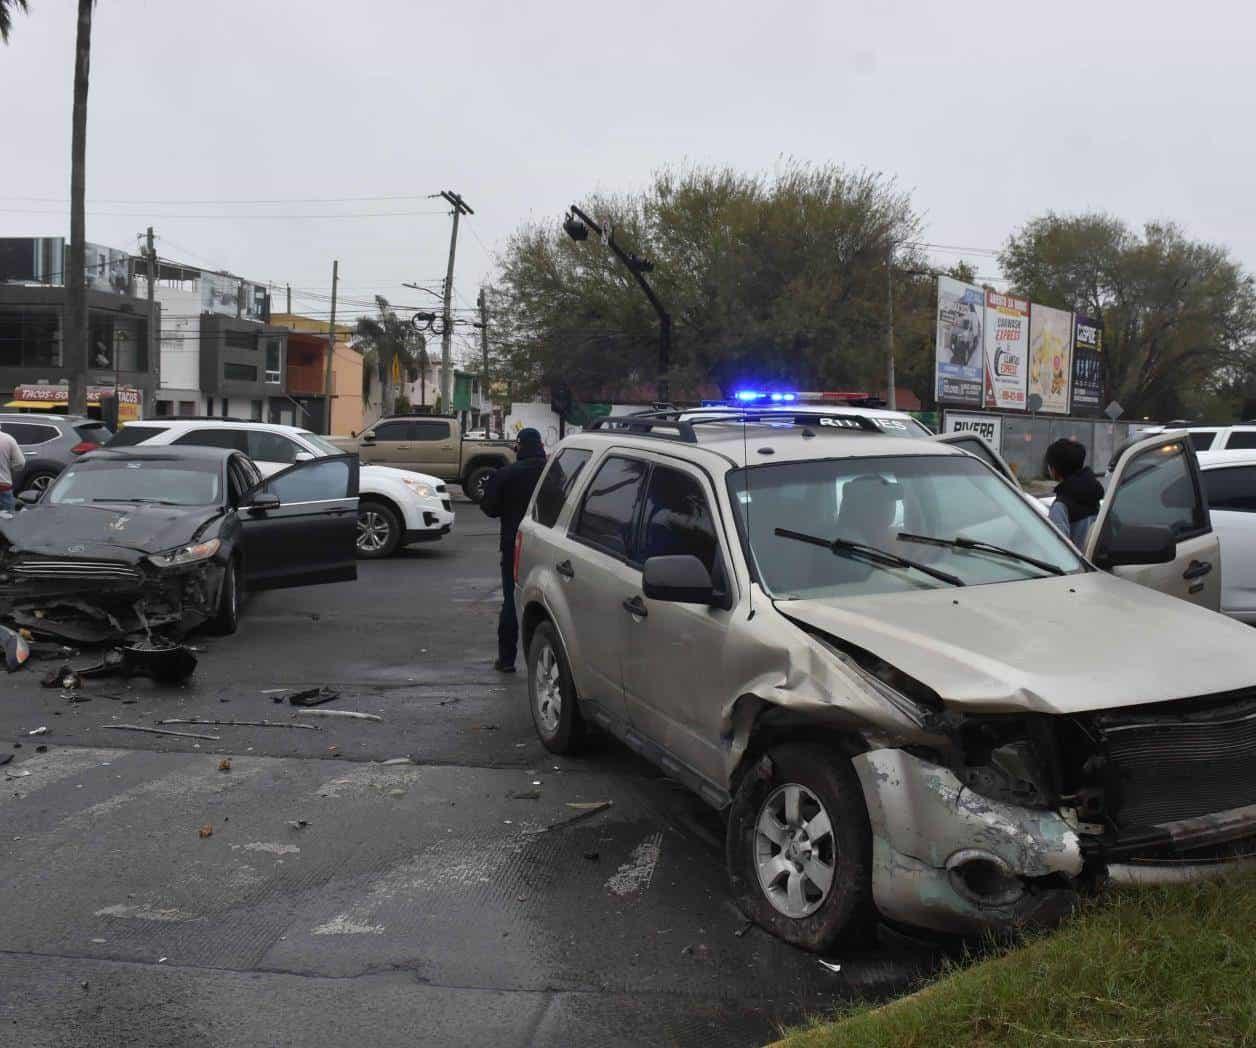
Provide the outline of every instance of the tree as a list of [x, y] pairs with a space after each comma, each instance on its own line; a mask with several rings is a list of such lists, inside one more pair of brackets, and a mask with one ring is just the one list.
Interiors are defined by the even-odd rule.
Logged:
[[86, 386], [88, 359], [88, 316], [85, 281], [85, 172], [86, 134], [92, 17], [95, 0], [78, 0], [78, 7], [73, 91], [70, 247], [64, 283], [66, 288], [66, 329], [64, 342], [68, 349], [68, 363], [71, 368], [68, 411], [72, 414], [86, 414]]
[[17, 10], [28, 12], [27, 0], [0, 0], [0, 41], [8, 44], [12, 26], [12, 14]]
[[[715, 382], [726, 393], [742, 383], [785, 383], [824, 387], [875, 384], [884, 364], [885, 262], [895, 244], [900, 264], [922, 264], [911, 242], [919, 227], [907, 195], [880, 174], [790, 162], [776, 176], [746, 175], [724, 167], [660, 171], [646, 191], [633, 196], [593, 196], [582, 208], [614, 229], [617, 243], [654, 263], [650, 281], [673, 316], [672, 385], [678, 396]], [[524, 226], [509, 243], [502, 262], [500, 339], [516, 386], [535, 390], [561, 377], [581, 399], [612, 399], [653, 384], [657, 358], [657, 317], [629, 273], [596, 239], [572, 242], [555, 223]]]
[[1106, 399], [1117, 399], [1130, 415], [1178, 418], [1198, 401], [1199, 392], [1234, 382], [1256, 366], [1256, 292], [1252, 280], [1221, 246], [1191, 240], [1173, 223], [1147, 223], [1139, 234], [1112, 216], [1094, 213], [1069, 216], [1049, 213], [1028, 223], [1010, 238], [999, 260], [1015, 291], [1035, 302], [1074, 310], [1102, 320], [1104, 329], [1103, 362]]
[[[398, 317], [384, 297], [376, 296], [377, 317], [364, 316], [357, 319], [354, 335], [360, 346], [364, 346], [364, 400], [367, 393], [366, 375], [371, 367], [377, 370], [382, 389], [382, 410], [385, 415], [393, 413], [396, 398], [393, 389], [394, 362], [409, 375], [415, 367], [415, 356], [423, 342], [422, 336], [407, 322]], [[424, 345], [421, 352], [426, 356]]]

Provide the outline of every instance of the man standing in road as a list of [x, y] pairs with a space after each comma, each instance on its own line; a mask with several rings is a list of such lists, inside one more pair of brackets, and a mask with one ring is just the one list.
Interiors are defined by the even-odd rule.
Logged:
[[1085, 465], [1086, 451], [1083, 445], [1067, 438], [1060, 438], [1048, 446], [1045, 458], [1046, 469], [1051, 479], [1057, 481], [1056, 498], [1050, 510], [1049, 517], [1058, 530], [1080, 550], [1085, 546], [1087, 535], [1097, 516], [1104, 493], [1104, 489], [1089, 467]]
[[546, 455], [540, 434], [535, 428], [523, 428], [517, 436], [517, 458], [514, 463], [495, 472], [487, 482], [481, 507], [488, 516], [500, 519], [500, 543], [503, 602], [498, 625], [498, 657], [493, 668], [504, 673], [514, 673], [519, 633], [514, 596], [513, 560], [516, 535], [534, 489], [545, 467]]
[[25, 458], [15, 439], [8, 433], [0, 431], [0, 511], [16, 511], [14, 491], [16, 477], [25, 466]]

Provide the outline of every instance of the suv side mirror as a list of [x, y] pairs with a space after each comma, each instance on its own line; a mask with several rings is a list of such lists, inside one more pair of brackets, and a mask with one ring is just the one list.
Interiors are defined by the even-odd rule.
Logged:
[[376, 433], [372, 430], [368, 430], [362, 434], [361, 439], [362, 443], [373, 443], [376, 439]]
[[257, 512], [262, 512], [279, 508], [281, 504], [280, 498], [273, 493], [265, 491], [259, 491], [254, 494], [247, 507], [250, 511]]
[[701, 560], [692, 555], [654, 556], [645, 562], [643, 570], [643, 591], [647, 598], [669, 602], [711, 605], [715, 599], [713, 583], [709, 572]]
[[1114, 530], [1113, 534], [1096, 550], [1095, 563], [1106, 570], [1123, 565], [1152, 565], [1172, 562], [1177, 556], [1176, 540], [1169, 526], [1152, 525], [1123, 525]]
[[27, 489], [18, 494], [17, 500], [26, 505], [34, 505], [40, 501], [42, 494], [39, 490], [33, 489]]

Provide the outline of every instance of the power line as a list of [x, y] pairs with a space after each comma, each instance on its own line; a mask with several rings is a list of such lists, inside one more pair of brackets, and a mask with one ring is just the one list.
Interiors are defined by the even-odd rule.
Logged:
[[[138, 217], [156, 220], [225, 220], [229, 221], [272, 220], [355, 219], [369, 218], [429, 216], [445, 216], [445, 211], [412, 211], [335, 213], [238, 215], [228, 214], [181, 214], [155, 213], [150, 211], [138, 212], [90, 211], [86, 213], [94, 217]], [[10, 208], [0, 208], [0, 212], [33, 215], [63, 215], [63, 211]]]
[[[418, 194], [390, 195], [326, 198], [235, 199], [229, 198], [207, 199], [139, 199], [107, 198], [88, 198], [89, 202], [134, 205], [179, 205], [184, 204], [207, 205], [264, 205], [294, 203], [336, 203], [393, 200], [412, 200], [427, 199], [428, 195]], [[11, 195], [2, 195], [0, 200], [15, 200], [50, 203], [70, 203], [69, 198], [58, 198]]]

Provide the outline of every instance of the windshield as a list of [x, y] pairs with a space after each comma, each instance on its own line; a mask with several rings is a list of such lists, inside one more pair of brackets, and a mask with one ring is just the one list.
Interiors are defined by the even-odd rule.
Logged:
[[337, 447], [321, 436], [308, 431], [298, 431], [297, 435], [315, 448], [323, 456], [339, 456], [345, 454], [344, 449]]
[[147, 502], [183, 506], [200, 506], [217, 504], [220, 500], [222, 463], [213, 461], [188, 461], [148, 460], [86, 462], [68, 467], [49, 490], [42, 502], [53, 505], [78, 505], [104, 502], [139, 503]]
[[1085, 568], [1078, 555], [1039, 513], [987, 467], [969, 457], [928, 455], [813, 461], [757, 466], [727, 474], [731, 502], [740, 509], [739, 522], [744, 538], [748, 530], [751, 554], [761, 581], [771, 595], [782, 598], [857, 596], [944, 587], [947, 583], [914, 569], [867, 562], [775, 534], [780, 528], [827, 539], [865, 544], [956, 577], [968, 586], [1042, 577], [1047, 571], [990, 549], [955, 548], [898, 539], [900, 532], [944, 540], [963, 539], [1000, 547], [1070, 573]]

